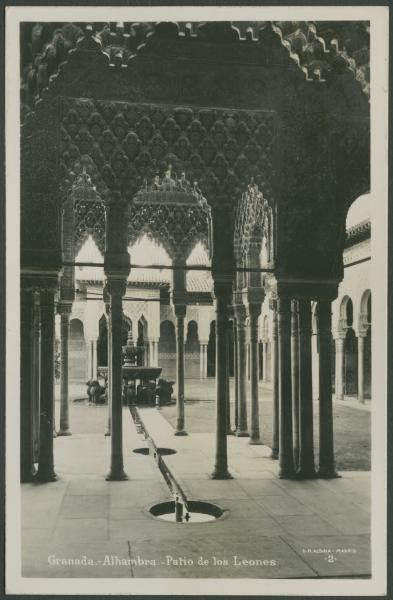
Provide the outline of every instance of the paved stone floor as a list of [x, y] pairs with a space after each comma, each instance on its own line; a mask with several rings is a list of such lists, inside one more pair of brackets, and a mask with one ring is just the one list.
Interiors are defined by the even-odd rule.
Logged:
[[264, 446], [250, 446], [245, 438], [228, 437], [229, 466], [234, 479], [214, 482], [209, 477], [214, 461], [214, 435], [207, 433], [197, 433], [184, 437], [174, 437], [172, 427], [157, 409], [139, 409], [145, 428], [157, 446], [173, 448], [177, 453], [163, 458], [168, 469], [189, 499], [213, 502], [225, 511], [221, 518], [209, 523], [171, 523], [154, 519], [147, 510], [154, 504], [174, 499], [152, 456], [133, 453], [134, 449], [147, 446], [144, 436], [138, 432], [127, 408], [123, 414], [125, 468], [130, 480], [122, 482], [108, 482], [104, 480], [109, 466], [110, 438], [104, 436], [106, 408], [71, 404], [72, 436], [55, 438], [55, 462], [59, 479], [55, 484], [22, 484], [22, 562], [24, 577], [110, 577], [275, 578], [362, 577], [370, 575], [369, 534], [370, 480], [368, 472], [345, 472], [342, 478], [333, 480], [291, 481], [277, 479], [277, 463], [269, 458], [269, 449]]

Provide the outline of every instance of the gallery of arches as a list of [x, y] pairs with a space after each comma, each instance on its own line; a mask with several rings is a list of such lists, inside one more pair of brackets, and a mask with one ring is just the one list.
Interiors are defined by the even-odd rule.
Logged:
[[177, 578], [310, 578], [370, 576], [370, 489], [371, 443], [373, 311], [371, 233], [372, 206], [379, 201], [370, 186], [370, 122], [369, 23], [361, 21], [130, 22], [26, 22], [21, 24], [21, 302], [20, 475], [22, 494], [22, 573], [24, 577]]

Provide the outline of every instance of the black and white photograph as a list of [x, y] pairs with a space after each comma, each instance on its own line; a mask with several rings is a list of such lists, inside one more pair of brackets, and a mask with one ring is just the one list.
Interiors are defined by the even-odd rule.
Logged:
[[369, 595], [386, 590], [387, 198], [388, 7], [70, 7], [53, 5], [6, 8], [6, 259], [7, 299], [6, 383], [7, 421], [6, 590], [17, 594], [165, 594], [260, 595], [269, 594]]

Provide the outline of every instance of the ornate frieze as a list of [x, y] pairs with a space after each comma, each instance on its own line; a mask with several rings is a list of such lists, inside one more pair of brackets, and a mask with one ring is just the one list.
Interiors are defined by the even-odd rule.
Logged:
[[[192, 40], [202, 42], [209, 59], [214, 45], [216, 52], [220, 42], [231, 45], [231, 53], [241, 59], [245, 48], [261, 65], [268, 56], [261, 51], [266, 48], [276, 61], [285, 62], [302, 72], [303, 78], [321, 80], [333, 80], [343, 73], [348, 73], [363, 91], [365, 95], [369, 95], [369, 23], [361, 21], [353, 22], [292, 22], [284, 21], [260, 22], [245, 22], [179, 23], [98, 23], [93, 26], [89, 25], [83, 30], [77, 23], [22, 23], [22, 38], [22, 110], [27, 113], [48, 85], [50, 77], [58, 72], [59, 66], [70, 56], [70, 52], [75, 48], [102, 52], [107, 58], [108, 64], [116, 69], [132, 64], [136, 55], [146, 53], [146, 48], [156, 50], [163, 44], [182, 43], [182, 56], [193, 55], [193, 44], [187, 43]], [[185, 93], [192, 94], [194, 81], [185, 77], [183, 84]], [[257, 92], [263, 93], [266, 83], [262, 80], [252, 82]], [[152, 90], [157, 83], [153, 75], [149, 84]], [[212, 82], [218, 87], [222, 86], [223, 80]]]

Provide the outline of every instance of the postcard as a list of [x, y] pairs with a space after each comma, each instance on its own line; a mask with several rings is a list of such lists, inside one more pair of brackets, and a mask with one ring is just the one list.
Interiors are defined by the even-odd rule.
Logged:
[[6, 352], [6, 591], [21, 594], [299, 595], [344, 596], [383, 595], [386, 589], [387, 254], [388, 8], [383, 6], [159, 7], [71, 7], [55, 5], [6, 8], [6, 227], [7, 329]]

